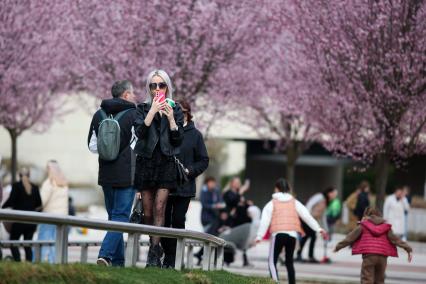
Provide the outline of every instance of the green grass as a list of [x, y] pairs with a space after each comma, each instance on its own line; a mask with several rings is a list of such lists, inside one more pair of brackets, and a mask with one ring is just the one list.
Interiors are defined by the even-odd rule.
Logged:
[[224, 283], [229, 284], [233, 283], [240, 284], [259, 284], [261, 283], [272, 284], [271, 279], [258, 277], [247, 277], [234, 274], [224, 271], [217, 271], [205, 272], [200, 270], [196, 270], [179, 272], [173, 270], [133, 268], [122, 268], [102, 267], [94, 265], [73, 264], [63, 265], [36, 264], [26, 263], [0, 262], [0, 283], [5, 284], [19, 284], [23, 283], [27, 284], [50, 283], [60, 284], [61, 283], [74, 283], [83, 284], [100, 283], [104, 284], [113, 283], [122, 284], [139, 283], [174, 283], [203, 284]]

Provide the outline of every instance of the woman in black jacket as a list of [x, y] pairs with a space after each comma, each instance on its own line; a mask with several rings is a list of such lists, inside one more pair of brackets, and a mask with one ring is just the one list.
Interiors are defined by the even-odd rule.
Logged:
[[[137, 155], [135, 178], [134, 184], [139, 193], [137, 197], [142, 198], [144, 212], [144, 223], [149, 225], [164, 226], [165, 210], [169, 193], [176, 190], [178, 186], [175, 158], [180, 152], [180, 148], [183, 138], [183, 114], [181, 108], [178, 104], [173, 105], [171, 80], [166, 72], [161, 70], [155, 70], [148, 75], [146, 88], [147, 90], [147, 101], [137, 106], [137, 118], [134, 124], [135, 129], [135, 133], [138, 139], [134, 150]], [[160, 237], [151, 237], [151, 243], [148, 254], [147, 266], [161, 266], [161, 257], [163, 253], [160, 243]]]
[[[12, 208], [13, 210], [34, 211], [40, 211], [42, 208], [42, 203], [38, 187], [30, 182], [29, 177], [30, 173], [28, 168], [22, 168], [19, 173], [20, 181], [13, 184], [12, 186], [12, 190], [8, 199], [4, 204], [2, 208]], [[22, 235], [25, 240], [32, 240], [34, 232], [35, 232], [37, 227], [35, 224], [17, 223], [12, 223], [10, 235], [10, 240], [19, 240]], [[11, 247], [11, 252], [14, 260], [19, 262], [21, 259], [19, 249], [18, 247]], [[30, 247], [25, 247], [26, 260], [32, 262], [32, 251]]]
[[[187, 169], [189, 180], [186, 184], [178, 188], [176, 192], [170, 194], [167, 204], [165, 222], [165, 227], [180, 228], [185, 229], [185, 224], [186, 215], [191, 198], [195, 197], [196, 189], [195, 179], [207, 169], [209, 163], [209, 159], [206, 147], [201, 132], [195, 126], [192, 120], [192, 116], [190, 104], [184, 100], [180, 102], [184, 116], [184, 138], [178, 158]], [[174, 268], [175, 263], [176, 239], [162, 238], [161, 242], [165, 255], [163, 262], [163, 268]]]

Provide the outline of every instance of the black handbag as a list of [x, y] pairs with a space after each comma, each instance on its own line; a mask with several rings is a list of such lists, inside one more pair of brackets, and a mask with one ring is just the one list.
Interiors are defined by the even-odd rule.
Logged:
[[177, 174], [177, 182], [179, 186], [183, 186], [189, 180], [187, 172], [185, 167], [176, 156], [174, 156], [176, 168]]
[[143, 224], [143, 215], [144, 217], [143, 210], [142, 199], [140, 199], [136, 198], [136, 201], [131, 214], [129, 222], [132, 223], [139, 224]]

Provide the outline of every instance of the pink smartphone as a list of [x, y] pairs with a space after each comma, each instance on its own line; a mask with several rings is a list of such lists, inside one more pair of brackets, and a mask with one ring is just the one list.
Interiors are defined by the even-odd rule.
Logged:
[[165, 93], [160, 93], [156, 96], [159, 98], [159, 102], [164, 102], [166, 98]]

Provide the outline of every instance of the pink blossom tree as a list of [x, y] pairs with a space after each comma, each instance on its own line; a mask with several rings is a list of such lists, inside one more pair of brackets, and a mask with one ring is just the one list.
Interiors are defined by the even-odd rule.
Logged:
[[53, 3], [49, 1], [27, 2], [3, 1], [0, 13], [0, 59], [0, 125], [6, 128], [11, 138], [12, 149], [11, 162], [12, 181], [16, 180], [17, 160], [17, 139], [25, 131], [29, 129], [44, 129], [60, 111], [57, 105], [59, 101], [58, 97], [69, 85], [71, 76], [67, 71], [66, 66], [72, 62], [67, 50], [67, 44], [66, 39], [70, 32], [67, 20], [62, 18], [68, 8], [65, 3]]
[[315, 87], [316, 77], [310, 78], [309, 66], [295, 41], [294, 37], [287, 31], [281, 28], [274, 33], [268, 34], [258, 46], [251, 48], [249, 53], [242, 58], [238, 58], [239, 64], [235, 64], [228, 71], [228, 76], [237, 83], [239, 96], [233, 96], [229, 105], [236, 109], [243, 109], [232, 118], [249, 125], [262, 139], [273, 139], [277, 141], [274, 151], [286, 153], [286, 178], [294, 189], [295, 166], [298, 158], [314, 141], [319, 139], [319, 133], [311, 124], [305, 112], [310, 92]]
[[[245, 52], [260, 41], [268, 29], [267, 23], [269, 18], [267, 1], [262, 0], [253, 5], [252, 0], [232, 1], [220, 0], [210, 1], [188, 0], [178, 1], [165, 0], [161, 1], [109, 1], [101, 3], [92, 1], [79, 1], [75, 8], [78, 19], [74, 21], [81, 40], [77, 43], [76, 52], [80, 52], [87, 65], [84, 72], [75, 72], [81, 75], [81, 82], [90, 92], [101, 98], [108, 96], [111, 82], [118, 79], [127, 78], [133, 82], [138, 92], [144, 93], [145, 84], [144, 80], [148, 72], [155, 68], [165, 69], [172, 77], [177, 99], [186, 99], [203, 109], [210, 97], [223, 96], [215, 92], [220, 89], [224, 92], [232, 82], [221, 82], [223, 75], [237, 56]], [[217, 84], [222, 85], [218, 89]]]
[[326, 0], [314, 1], [296, 1], [290, 0], [282, 2], [280, 19], [292, 32], [301, 46], [307, 60], [315, 63], [310, 71], [321, 79], [321, 85], [311, 93], [310, 100], [309, 113], [317, 128], [327, 135], [323, 142], [331, 150], [338, 154], [344, 155], [374, 165], [376, 174], [377, 205], [381, 208], [384, 200], [389, 168], [392, 164], [397, 166], [405, 159], [417, 153], [425, 153], [426, 96], [426, 2], [408, 0], [386, 1], [330, 1]]

